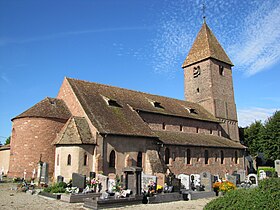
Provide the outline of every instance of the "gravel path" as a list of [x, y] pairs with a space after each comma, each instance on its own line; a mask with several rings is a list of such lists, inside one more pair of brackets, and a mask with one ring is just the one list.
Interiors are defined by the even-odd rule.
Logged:
[[[28, 193], [18, 192], [16, 190], [16, 184], [12, 183], [0, 183], [0, 209], [3, 210], [28, 209], [26, 210], [50, 210], [54, 209], [63, 210], [85, 210], [88, 208], [84, 208], [82, 203], [80, 204], [72, 204], [36, 195], [32, 195]], [[126, 210], [130, 209], [137, 210], [151, 210], [149, 209], [158, 210], [170, 210], [168, 209], [176, 210], [187, 209], [202, 210], [205, 205], [214, 198], [209, 198], [207, 199], [203, 199], [187, 201], [181, 201], [159, 204], [144, 204], [124, 207], [118, 208], [111, 208], [111, 210], [122, 209], [122, 210], [126, 209]]]

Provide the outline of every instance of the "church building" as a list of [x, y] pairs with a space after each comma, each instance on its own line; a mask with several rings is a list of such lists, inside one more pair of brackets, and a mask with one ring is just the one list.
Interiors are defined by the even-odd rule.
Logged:
[[21, 114], [13, 118], [10, 152], [9, 177], [22, 177], [23, 172], [26, 171], [26, 177], [31, 177], [40, 160], [49, 164], [49, 173], [51, 177], [63, 176], [66, 180], [71, 178], [73, 172], [89, 176], [90, 172], [100, 173], [107, 175], [112, 173], [121, 175], [125, 167], [134, 166], [141, 167], [144, 173], [153, 175], [159, 173], [189, 174], [207, 172], [224, 177], [225, 174], [244, 169], [244, 157], [245, 147], [239, 143], [238, 125], [232, 78], [232, 69], [233, 64], [206, 23], [204, 22], [182, 66], [185, 80], [185, 100], [180, 100], [101, 84], [69, 78], [65, 78], [56, 98], [46, 98]]

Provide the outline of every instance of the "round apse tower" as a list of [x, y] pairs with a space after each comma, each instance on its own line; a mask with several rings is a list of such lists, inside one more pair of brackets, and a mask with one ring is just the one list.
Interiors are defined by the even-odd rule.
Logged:
[[12, 132], [10, 146], [10, 160], [8, 177], [23, 177], [26, 171], [26, 178], [31, 178], [35, 169], [36, 173], [35, 177], [37, 177], [38, 162], [40, 161], [49, 163], [49, 177], [53, 176], [54, 171], [55, 153], [55, 147], [52, 143], [66, 122], [72, 115], [62, 99], [46, 98], [23, 113], [12, 119]]

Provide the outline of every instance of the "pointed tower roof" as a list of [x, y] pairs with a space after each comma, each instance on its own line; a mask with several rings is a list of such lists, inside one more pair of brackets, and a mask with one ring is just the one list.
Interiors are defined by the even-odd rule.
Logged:
[[231, 61], [220, 44], [215, 36], [211, 30], [206, 23], [207, 22], [204, 22], [190, 50], [188, 55], [185, 60], [182, 66], [182, 68], [184, 68], [190, 65], [205, 59], [209, 58], [213, 58], [233, 66], [232, 62]]

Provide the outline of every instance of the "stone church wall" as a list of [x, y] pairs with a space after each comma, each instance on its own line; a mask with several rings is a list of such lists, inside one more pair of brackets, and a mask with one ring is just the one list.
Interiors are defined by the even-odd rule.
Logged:
[[55, 152], [55, 146], [51, 144], [65, 123], [65, 121], [58, 120], [54, 119], [38, 118], [32, 118], [26, 117], [24, 118], [14, 119], [12, 129], [10, 159], [10, 166], [8, 176], [11, 177], [23, 177], [24, 170], [26, 170], [26, 177], [31, 179], [33, 170], [36, 169], [41, 155], [41, 161], [49, 163], [49, 172], [51, 177], [54, 172]]
[[[244, 169], [244, 158], [242, 150], [235, 149], [217, 148], [195, 147], [173, 146], [170, 145], [161, 150], [161, 154], [164, 158], [164, 149], [168, 148], [170, 152], [169, 164], [166, 164], [170, 171], [177, 175], [182, 173], [187, 174], [192, 174], [196, 173], [209, 172], [212, 174], [218, 175], [223, 178], [225, 174], [228, 173], [230, 174], [240, 169]], [[187, 164], [186, 153], [187, 149], [190, 149], [191, 155], [190, 164]], [[208, 150], [208, 164], [205, 163], [205, 150]], [[223, 151], [224, 157], [223, 165], [221, 163], [221, 151]], [[236, 161], [235, 152], [237, 153], [237, 159]]]

